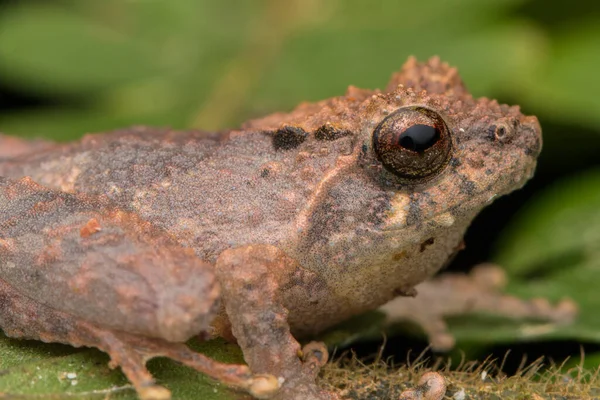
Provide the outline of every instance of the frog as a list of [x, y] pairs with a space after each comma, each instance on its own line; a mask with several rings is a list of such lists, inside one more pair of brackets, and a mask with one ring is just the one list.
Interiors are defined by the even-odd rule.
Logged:
[[[554, 320], [569, 319], [564, 307], [509, 297], [470, 275], [429, 281], [462, 249], [464, 232], [478, 213], [497, 198], [522, 187], [533, 174], [543, 142], [538, 118], [522, 114], [520, 108], [472, 96], [455, 68], [435, 57], [421, 63], [411, 56], [382, 91], [349, 87], [344, 95], [314, 102], [304, 102], [289, 112], [279, 112], [245, 122], [238, 128], [215, 132], [136, 126], [105, 133], [88, 134], [67, 144], [0, 136], [0, 327], [7, 336], [98, 348], [110, 356], [110, 368], [119, 367], [143, 400], [171, 398], [171, 391], [157, 383], [144, 364], [152, 357], [166, 357], [189, 366], [222, 383], [258, 398], [319, 400], [340, 398], [338, 394], [322, 390], [316, 382], [320, 370], [330, 357], [323, 342], [305, 341], [342, 321], [393, 301], [419, 301], [420, 285], [425, 285], [425, 303], [394, 312], [420, 324], [439, 349], [454, 345], [443, 322], [444, 308], [453, 292], [476, 293], [460, 308], [466, 310], [475, 297], [500, 314]], [[189, 348], [185, 343], [194, 336], [204, 340], [219, 337], [238, 343], [246, 364], [223, 364]]]

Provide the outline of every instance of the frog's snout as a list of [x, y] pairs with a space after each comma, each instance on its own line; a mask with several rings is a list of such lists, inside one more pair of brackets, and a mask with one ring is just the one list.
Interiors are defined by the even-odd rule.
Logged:
[[535, 159], [539, 156], [542, 149], [542, 129], [536, 116], [526, 116], [521, 120], [520, 133], [520, 143], [525, 153]]

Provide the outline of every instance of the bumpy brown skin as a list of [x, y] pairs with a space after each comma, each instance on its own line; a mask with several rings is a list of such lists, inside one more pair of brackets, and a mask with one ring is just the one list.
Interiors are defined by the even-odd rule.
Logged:
[[[473, 217], [494, 198], [518, 188], [532, 175], [541, 146], [541, 131], [536, 118], [522, 115], [517, 107], [471, 97], [454, 69], [434, 58], [423, 64], [410, 59], [383, 92], [349, 88], [346, 95], [312, 104], [303, 104], [289, 114], [276, 114], [246, 123], [240, 130], [217, 134], [138, 127], [99, 135], [89, 135], [71, 145], [38, 145], [37, 149], [0, 152], [0, 175], [6, 178], [0, 187], [0, 325], [9, 335], [98, 347], [109, 353], [144, 398], [162, 398], [168, 394], [156, 387], [142, 364], [152, 355], [167, 355], [257, 396], [268, 397], [283, 382], [276, 396], [282, 399], [323, 399], [334, 395], [320, 392], [313, 381], [327, 355], [325, 347], [312, 343], [302, 351], [295, 337], [315, 333], [353, 315], [379, 306], [399, 295], [414, 295], [414, 286], [436, 273], [461, 246], [463, 234]], [[420, 105], [438, 113], [450, 127], [451, 158], [433, 177], [410, 182], [383, 168], [373, 150], [373, 131], [380, 121], [400, 107]], [[213, 334], [236, 338], [254, 376], [245, 367], [214, 364], [174, 343], [206, 330], [211, 319]], [[26, 315], [16, 319], [14, 310], [24, 308], [29, 316], [57, 315], [56, 319], [33, 325]], [[218, 296], [225, 307], [215, 312]], [[0, 149], [11, 139], [0, 137]]]

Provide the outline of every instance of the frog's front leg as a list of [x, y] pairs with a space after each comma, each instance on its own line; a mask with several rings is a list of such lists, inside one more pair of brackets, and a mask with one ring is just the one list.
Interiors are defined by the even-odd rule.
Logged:
[[310, 298], [310, 291], [314, 290], [315, 276], [301, 267], [281, 250], [271, 245], [252, 245], [224, 251], [219, 257], [216, 264], [216, 273], [222, 288], [226, 312], [231, 326], [232, 332], [243, 351], [245, 359], [254, 373], [263, 373], [276, 375], [282, 379], [283, 385], [278, 394], [278, 399], [300, 400], [333, 399], [336, 395], [319, 390], [314, 381], [321, 367], [327, 360], [327, 348], [321, 343], [311, 342], [303, 348], [292, 335], [289, 322], [290, 318], [286, 303]]
[[227, 384], [244, 389], [256, 396], [264, 396], [276, 391], [279, 385], [276, 377], [251, 374], [247, 366], [222, 364], [188, 349], [182, 342], [197, 334], [207, 331], [218, 306], [219, 286], [215, 280], [212, 266], [198, 258], [192, 250], [183, 248], [164, 231], [133, 214], [115, 207], [105, 200], [47, 189], [26, 178], [14, 181], [0, 177], [0, 327], [8, 336], [99, 348], [110, 355], [112, 367], [119, 366], [143, 399], [165, 399], [170, 397], [169, 391], [155, 384], [144, 364], [152, 357], [164, 356], [183, 363]]

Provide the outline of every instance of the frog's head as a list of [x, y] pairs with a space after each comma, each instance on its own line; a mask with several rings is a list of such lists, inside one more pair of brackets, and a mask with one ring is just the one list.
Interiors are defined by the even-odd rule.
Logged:
[[[338, 254], [342, 263], [364, 263], [375, 258], [373, 254], [396, 252], [410, 244], [412, 251], [418, 252], [430, 238], [450, 237], [441, 253], [450, 252], [474, 216], [495, 198], [521, 187], [532, 175], [541, 147], [541, 129], [535, 117], [522, 115], [518, 106], [502, 105], [486, 98], [474, 99], [467, 91], [456, 70], [434, 57], [426, 63], [418, 63], [412, 57], [392, 79], [385, 91], [372, 91], [350, 87], [346, 95], [312, 104], [303, 104], [289, 114], [278, 114], [250, 123], [251, 127], [270, 127], [274, 145], [283, 151], [309, 154], [296, 169], [327, 165], [326, 173], [319, 176], [313, 191], [298, 219], [298, 225], [303, 237], [301, 247], [304, 253], [317, 253], [322, 261]], [[315, 159], [328, 158], [328, 163], [317, 164]], [[355, 250], [366, 247], [372, 248], [373, 252]], [[354, 260], [351, 253], [358, 253]], [[325, 145], [328, 151], [320, 151]]]
[[399, 73], [394, 74], [386, 92], [373, 96], [364, 102], [363, 107], [374, 111], [363, 131], [360, 161], [363, 167], [381, 188], [395, 188], [384, 229], [400, 229], [408, 223], [418, 221], [430, 223], [440, 216], [463, 217], [470, 219], [494, 199], [521, 187], [532, 176], [542, 144], [541, 128], [536, 117], [521, 114], [519, 107], [502, 104], [486, 98], [474, 99], [467, 91], [456, 70], [434, 58], [427, 63], [418, 63], [411, 58]]

